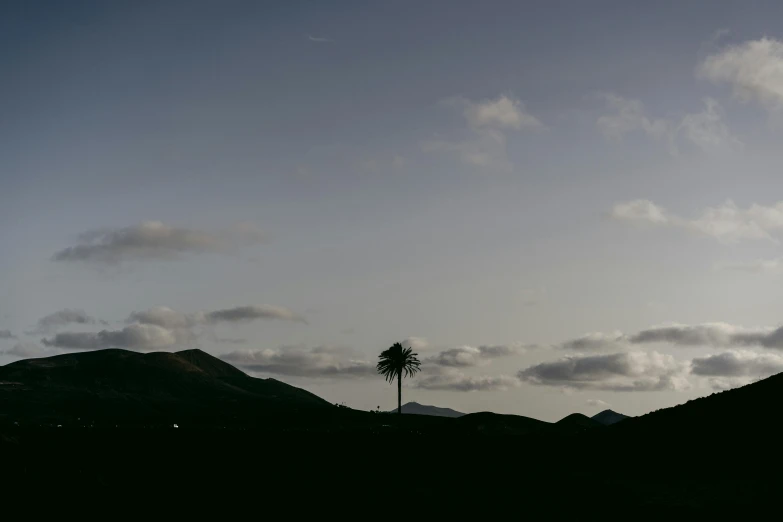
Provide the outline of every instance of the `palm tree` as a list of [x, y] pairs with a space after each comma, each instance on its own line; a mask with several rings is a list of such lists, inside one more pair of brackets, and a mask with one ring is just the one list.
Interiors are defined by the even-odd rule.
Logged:
[[412, 376], [420, 370], [420, 362], [417, 357], [417, 353], [412, 353], [412, 348], [405, 348], [399, 343], [395, 343], [392, 347], [382, 352], [379, 356], [379, 361], [376, 368], [378, 373], [385, 376], [385, 379], [391, 384], [396, 377], [398, 384], [398, 414], [402, 414], [401, 407], [401, 381], [404, 373], [405, 377]]

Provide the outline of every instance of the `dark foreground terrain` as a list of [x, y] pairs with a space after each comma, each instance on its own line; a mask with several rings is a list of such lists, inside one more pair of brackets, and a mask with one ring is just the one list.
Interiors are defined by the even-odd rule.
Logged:
[[783, 375], [607, 426], [577, 414], [552, 424], [525, 417], [479, 413], [455, 418], [361, 412], [335, 406], [278, 381], [252, 378], [202, 352], [150, 356], [110, 350], [14, 363], [0, 368], [0, 478], [7, 496], [55, 491], [75, 498], [117, 496], [140, 502], [207, 498], [238, 502], [262, 502], [264, 510], [298, 508], [384, 503], [403, 495], [406, 505], [440, 510], [441, 515], [470, 505], [488, 510], [505, 509], [522, 517], [534, 514], [590, 513], [595, 516], [650, 513], [748, 512], [777, 506], [783, 487], [779, 441], [783, 435], [777, 403], [783, 392]]

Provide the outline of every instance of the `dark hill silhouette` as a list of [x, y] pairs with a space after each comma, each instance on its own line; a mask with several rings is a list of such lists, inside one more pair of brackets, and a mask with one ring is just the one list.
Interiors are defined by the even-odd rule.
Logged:
[[486, 434], [523, 435], [531, 434], [540, 432], [549, 428], [551, 424], [544, 421], [522, 416], [497, 414], [489, 412], [480, 412], [465, 415], [456, 419], [456, 423], [459, 429], [464, 432]]
[[625, 435], [657, 436], [662, 434], [687, 433], [691, 436], [705, 436], [710, 440], [736, 438], [755, 438], [779, 435], [782, 423], [778, 414], [780, 398], [783, 394], [783, 373], [781, 373], [739, 388], [718, 392], [705, 397], [690, 400], [683, 404], [630, 418], [611, 427], [610, 432]]
[[230, 365], [200, 350], [188, 350], [176, 353], [158, 352], [144, 354], [118, 349], [109, 349], [19, 361], [0, 367], [0, 413], [10, 418], [53, 423], [97, 421], [102, 422], [164, 423], [187, 422], [247, 422], [269, 413], [294, 415], [300, 412], [333, 407], [329, 403], [311, 393], [273, 379], [252, 378]]
[[402, 406], [402, 413], [407, 414], [424, 415], [455, 418], [463, 416], [466, 414], [449, 408], [438, 407], [429, 405], [423, 405], [416, 402], [408, 402]]
[[594, 420], [604, 425], [610, 425], [615, 424], [625, 419], [629, 418], [629, 416], [615, 412], [611, 409], [607, 409], [591, 417]]
[[566, 433], [570, 434], [579, 433], [591, 429], [604, 426], [602, 424], [580, 413], [573, 413], [556, 422], [553, 427], [560, 433]]

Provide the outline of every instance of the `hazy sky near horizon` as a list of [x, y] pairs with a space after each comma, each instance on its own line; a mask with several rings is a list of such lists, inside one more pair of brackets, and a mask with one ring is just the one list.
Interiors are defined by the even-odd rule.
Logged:
[[593, 414], [606, 407], [637, 415], [782, 371], [783, 178], [783, 38], [780, 2], [515, 2], [509, 1], [275, 2], [195, 1], [150, 2], [5, 2], [0, 9], [0, 242], [0, 365], [25, 357], [110, 347], [149, 351], [199, 347], [261, 377], [275, 377], [351, 407], [392, 409], [396, 391], [372, 372], [378, 352], [403, 339], [417, 348], [425, 370], [407, 383], [402, 398], [470, 412], [488, 410], [554, 420], [574, 411]]

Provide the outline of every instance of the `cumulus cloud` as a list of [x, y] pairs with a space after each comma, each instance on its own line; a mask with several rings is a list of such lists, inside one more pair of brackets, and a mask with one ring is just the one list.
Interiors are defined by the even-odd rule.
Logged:
[[277, 349], [269, 349], [236, 351], [220, 356], [223, 360], [249, 371], [263, 373], [303, 377], [348, 378], [372, 376], [376, 373], [374, 364], [365, 360], [351, 357], [350, 351], [345, 348], [325, 346], [310, 348], [302, 346], [284, 346]]
[[725, 348], [754, 346], [783, 349], [783, 328], [762, 327], [758, 328], [751, 328], [719, 322], [690, 325], [673, 323], [651, 327], [632, 334], [625, 334], [621, 332], [588, 334], [582, 337], [560, 343], [557, 347], [582, 352], [610, 351], [627, 348], [636, 345], [658, 343], [681, 347], [718, 347]]
[[468, 346], [462, 346], [441, 351], [436, 355], [426, 359], [424, 363], [430, 363], [448, 367], [464, 367], [477, 366], [488, 363], [490, 359], [518, 354], [523, 352], [526, 349], [520, 345], [483, 345], [478, 347]]
[[519, 381], [513, 377], [505, 375], [489, 376], [469, 376], [457, 370], [449, 369], [449, 370], [432, 374], [425, 374], [415, 380], [414, 386], [419, 389], [470, 392], [471, 391], [490, 391], [503, 390], [514, 387], [519, 386]]
[[714, 238], [724, 243], [734, 243], [740, 240], [765, 240], [778, 241], [773, 235], [783, 230], [783, 201], [769, 206], [754, 204], [744, 209], [737, 206], [733, 201], [729, 200], [718, 206], [705, 208], [699, 217], [689, 220], [669, 213], [661, 207], [648, 200], [634, 200], [615, 204], [610, 213], [614, 219], [632, 222], [671, 226]]
[[205, 319], [209, 322], [234, 322], [251, 321], [261, 319], [275, 319], [302, 322], [307, 323], [304, 317], [286, 308], [277, 306], [267, 305], [248, 305], [212, 311], [205, 314]]
[[16, 343], [12, 348], [0, 352], [0, 353], [21, 358], [29, 358], [42, 357], [51, 355], [51, 352], [37, 343], [27, 342]]
[[783, 105], [783, 42], [766, 37], [758, 40], [747, 41], [741, 44], [728, 47], [707, 57], [698, 69], [698, 74], [716, 83], [725, 83], [731, 86], [735, 97], [743, 102], [756, 101], [771, 110], [779, 110]]
[[138, 225], [115, 229], [105, 229], [85, 232], [78, 237], [78, 244], [56, 252], [51, 259], [55, 261], [88, 262], [113, 265], [127, 261], [153, 259], [160, 260], [175, 259], [184, 254], [190, 254], [217, 251], [227, 247], [233, 242], [252, 243], [259, 240], [259, 232], [250, 224], [240, 224], [232, 229], [218, 234], [192, 229], [174, 227], [157, 221], [147, 221]]
[[521, 101], [502, 94], [498, 99], [475, 102], [462, 98], [455, 99], [456, 103], [464, 105], [463, 113], [470, 126], [477, 128], [486, 127], [504, 129], [518, 130], [525, 127], [532, 128], [541, 127], [541, 122], [527, 111]]
[[630, 133], [640, 132], [652, 139], [668, 142], [671, 154], [677, 154], [683, 141], [689, 145], [705, 151], [742, 147], [742, 142], [732, 134], [723, 120], [723, 109], [715, 99], [707, 98], [703, 100], [704, 108], [698, 112], [686, 114], [679, 119], [655, 118], [648, 116], [645, 107], [640, 101], [626, 98], [610, 93], [604, 95], [608, 112], [596, 119], [596, 125], [607, 139], [618, 141]]
[[45, 346], [71, 350], [95, 350], [109, 348], [120, 348], [141, 351], [149, 351], [167, 348], [177, 344], [177, 339], [174, 333], [167, 329], [153, 324], [133, 324], [119, 330], [103, 330], [99, 332], [69, 332], [59, 333], [50, 338], [45, 338], [41, 340]]
[[508, 172], [514, 169], [508, 157], [506, 131], [517, 131], [525, 129], [538, 129], [543, 127], [540, 121], [528, 112], [521, 101], [506, 95], [502, 95], [494, 99], [473, 101], [460, 97], [450, 98], [442, 102], [444, 105], [460, 109], [466, 121], [471, 137], [461, 141], [445, 140], [431, 140], [422, 143], [422, 149], [426, 152], [444, 152], [453, 154], [464, 164], [483, 170], [495, 170]]
[[159, 306], [142, 311], [132, 312], [126, 321], [128, 323], [136, 323], [156, 325], [168, 329], [188, 328], [197, 322], [195, 317], [180, 313], [168, 307], [163, 306]]
[[636, 131], [640, 131], [655, 139], [662, 138], [670, 131], [670, 125], [665, 119], [653, 119], [647, 116], [644, 106], [640, 101], [626, 98], [610, 93], [603, 94], [609, 114], [602, 115], [597, 119], [596, 124], [603, 134], [609, 139], [617, 140], [623, 138], [626, 134]]
[[4, 330], [0, 330], [0, 340], [5, 339], [16, 339], [16, 338], [15, 334], [14, 336], [11, 331], [7, 329], [2, 329]]
[[400, 343], [405, 348], [411, 348], [414, 352], [426, 350], [430, 347], [430, 343], [426, 338], [420, 337], [408, 337]]
[[594, 351], [603, 351], [621, 349], [627, 347], [627, 339], [621, 332], [607, 333], [593, 332], [595, 333], [589, 333], [577, 338], [565, 341], [557, 346], [562, 349], [584, 352]]
[[739, 386], [783, 372], [783, 356], [769, 353], [761, 353], [745, 350], [730, 350], [722, 353], [699, 358], [694, 358], [691, 362], [691, 370], [694, 375], [706, 377], [711, 386], [716, 389], [727, 389]]
[[536, 385], [556, 386], [565, 388], [614, 391], [644, 391], [681, 390], [690, 387], [687, 378], [687, 364], [676, 361], [673, 356], [652, 351], [653, 352], [626, 352], [602, 355], [578, 356], [567, 357], [557, 361], [541, 363], [520, 371], [517, 375], [520, 380]]
[[106, 324], [106, 321], [100, 321], [90, 316], [83, 310], [66, 308], [48, 315], [40, 319], [37, 324], [37, 332], [48, 332], [69, 324], [98, 324], [96, 323]]
[[654, 224], [665, 224], [669, 222], [669, 218], [666, 210], [648, 200], [641, 199], [631, 200], [632, 201], [618, 203], [614, 205], [610, 212], [611, 217], [615, 219], [622, 220], [642, 222]]

